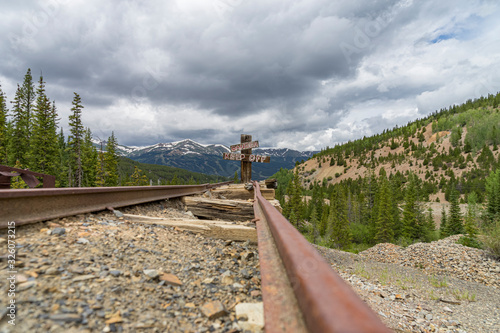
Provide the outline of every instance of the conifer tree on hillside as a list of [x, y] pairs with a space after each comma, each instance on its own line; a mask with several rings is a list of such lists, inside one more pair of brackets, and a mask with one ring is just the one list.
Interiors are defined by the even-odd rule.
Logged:
[[500, 168], [494, 172], [492, 171], [486, 179], [486, 196], [487, 202], [486, 209], [485, 213], [486, 219], [489, 223], [500, 220]]
[[319, 234], [318, 227], [319, 223], [318, 212], [317, 206], [314, 206], [310, 217], [311, 228], [310, 231], [310, 239], [314, 245], [315, 244], [316, 244]]
[[26, 124], [26, 128], [27, 132], [25, 134], [29, 140], [31, 137], [32, 125], [31, 121], [35, 105], [36, 97], [35, 87], [30, 69], [28, 69], [24, 79], [23, 85], [21, 87], [21, 108], [23, 113], [25, 117]]
[[58, 153], [57, 130], [57, 113], [55, 107], [50, 102], [45, 93], [45, 83], [41, 75], [37, 91], [37, 99], [33, 113], [32, 129], [29, 155], [30, 165], [33, 170], [47, 174], [56, 175], [59, 166], [58, 159], [59, 151]]
[[29, 139], [28, 132], [29, 119], [21, 107], [22, 95], [21, 87], [18, 85], [14, 99], [11, 103], [13, 104], [12, 110], [12, 133], [8, 142], [8, 159], [9, 165], [15, 165], [18, 161], [20, 165], [26, 166], [28, 162]]
[[431, 231], [425, 215], [422, 210], [421, 205], [418, 201], [419, 195], [417, 188], [418, 176], [414, 174], [410, 174], [405, 196], [402, 225], [402, 236], [408, 240], [419, 240], [424, 241], [428, 240], [429, 234]]
[[131, 176], [131, 181], [126, 185], [130, 186], [145, 186], [149, 184], [147, 176], [136, 166], [134, 166], [134, 172]]
[[392, 202], [392, 198], [390, 194], [389, 185], [387, 180], [385, 177], [381, 177], [381, 183], [379, 187], [378, 201], [378, 216], [376, 222], [376, 233], [375, 238], [377, 242], [392, 242], [394, 237], [394, 223]]
[[328, 240], [331, 246], [336, 248], [345, 249], [351, 245], [352, 236], [350, 232], [347, 208], [347, 202], [343, 186], [335, 186], [330, 203], [330, 213], [328, 219], [328, 234], [329, 238]]
[[321, 237], [325, 236], [328, 224], [329, 214], [330, 208], [327, 206], [323, 208], [323, 210], [319, 223], [318, 232]]
[[92, 187], [96, 186], [97, 177], [97, 173], [98, 155], [96, 150], [92, 143], [92, 134], [90, 128], [87, 128], [84, 132], [84, 138], [82, 148], [82, 159], [83, 181], [83, 186], [88, 187]]
[[291, 181], [289, 186], [287, 190], [288, 197], [287, 208], [288, 215], [287, 217], [291, 223], [298, 227], [298, 221], [302, 218], [303, 212], [302, 189], [298, 172], [298, 168], [296, 168], [293, 179]]
[[119, 158], [117, 152], [117, 141], [113, 131], [111, 135], [108, 139], [106, 147], [106, 151], [104, 155], [104, 168], [106, 177], [105, 182], [105, 186], [118, 186], [118, 162]]
[[71, 109], [72, 113], [69, 117], [70, 134], [68, 138], [68, 144], [67, 148], [69, 152], [69, 169], [68, 174], [69, 178], [68, 180], [69, 186], [76, 187], [82, 187], [83, 183], [82, 147], [84, 138], [84, 128], [81, 120], [83, 105], [80, 96], [75, 92]]
[[463, 227], [462, 216], [460, 211], [459, 200], [459, 194], [454, 185], [452, 185], [450, 196], [450, 206], [448, 224], [448, 230], [450, 235], [460, 234], [463, 233]]
[[458, 241], [466, 246], [475, 247], [479, 247], [479, 243], [477, 239], [477, 232], [478, 234], [477, 223], [478, 216], [477, 207], [477, 195], [473, 191], [468, 197], [468, 207], [467, 212], [465, 216], [464, 223], [464, 229], [465, 235]]
[[6, 103], [6, 97], [0, 85], [0, 164], [7, 164], [7, 153], [8, 131], [8, 126], [7, 119], [8, 111]]
[[[67, 149], [67, 145], [66, 140], [64, 134], [63, 128], [61, 128], [59, 133], [57, 137], [58, 155], [58, 167], [56, 177], [56, 187], [65, 187], [69, 186], [68, 181], [68, 173], [69, 153]], [[55, 101], [52, 106], [55, 111]]]

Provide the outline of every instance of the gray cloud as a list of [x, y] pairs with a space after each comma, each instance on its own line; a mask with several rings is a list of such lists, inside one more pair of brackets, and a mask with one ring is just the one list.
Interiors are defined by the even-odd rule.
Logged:
[[98, 136], [107, 136], [114, 130], [121, 144], [138, 145], [189, 138], [205, 143], [232, 143], [244, 132], [250, 132], [267, 145], [314, 149], [372, 134], [454, 103], [500, 90], [500, 56], [498, 15], [500, 6], [492, 0], [430, 2], [405, 0], [368, 1], [286, 0], [245, 0], [135, 1], [119, 2], [51, 0], [7, 3], [0, 14], [0, 27], [6, 37], [1, 44], [0, 82], [12, 100], [16, 82], [20, 82], [29, 66], [36, 77], [42, 71], [46, 80], [49, 97], [56, 100], [65, 127], [74, 90], [81, 95], [85, 105], [84, 121]]

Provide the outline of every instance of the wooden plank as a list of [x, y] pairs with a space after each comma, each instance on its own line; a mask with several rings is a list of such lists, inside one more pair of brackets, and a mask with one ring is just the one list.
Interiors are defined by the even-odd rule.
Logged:
[[[252, 163], [249, 161], [245, 161], [246, 160], [241, 160], [241, 181], [243, 184], [248, 183], [251, 181], [252, 171]], [[252, 141], [252, 136], [250, 135], [242, 134], [241, 137], [241, 144], [244, 144]], [[246, 149], [241, 150], [242, 155], [251, 155], [252, 153], [252, 149]]]
[[152, 224], [168, 226], [190, 231], [201, 234], [205, 236], [227, 240], [242, 241], [248, 240], [253, 243], [257, 243], [257, 238], [256, 229], [251, 227], [235, 224], [229, 221], [218, 221], [189, 219], [168, 219], [145, 216], [140, 215], [124, 214], [126, 221], [130, 223], [137, 223]]
[[252, 142], [247, 142], [234, 145], [231, 145], [230, 148], [231, 151], [234, 152], [247, 149], [258, 148], [259, 146], [259, 142], [257, 141], [250, 141]]
[[270, 163], [270, 156], [258, 155], [251, 154], [233, 153], [223, 153], [223, 159], [226, 160], [236, 160], [248, 162]]
[[[251, 190], [247, 190], [242, 187], [235, 187], [224, 187], [210, 190], [215, 197], [220, 197], [221, 195], [224, 199], [233, 200], [245, 200], [254, 199], [254, 193], [253, 189]], [[271, 188], [261, 188], [261, 192], [263, 196], [266, 200], [275, 200], [275, 190]]]
[[211, 199], [196, 197], [186, 197], [188, 196], [182, 198], [183, 203], [186, 205], [188, 210], [192, 212], [195, 216], [207, 219], [219, 219], [227, 221], [246, 221], [254, 219], [253, 203], [248, 201], [229, 200]]

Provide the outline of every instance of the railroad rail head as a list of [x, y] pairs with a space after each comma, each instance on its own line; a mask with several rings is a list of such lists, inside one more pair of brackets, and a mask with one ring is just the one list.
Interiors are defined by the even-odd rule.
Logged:
[[[261, 274], [261, 283], [264, 305], [266, 332], [322, 332], [361, 333], [365, 332], [382, 333], [391, 332], [376, 315], [355, 293], [308, 242], [281, 214], [278, 210], [262, 197], [258, 183], [254, 181], [255, 193], [254, 209], [256, 218]], [[285, 280], [282, 275], [287, 275]]]
[[232, 182], [224, 182], [215, 184], [187, 185], [145, 186], [101, 187], [69, 188], [35, 189], [18, 189], [0, 190], [0, 229], [7, 228], [8, 222], [16, 221], [17, 226], [56, 218], [104, 210], [108, 207], [115, 208], [160, 200], [203, 193], [209, 189], [228, 184]]

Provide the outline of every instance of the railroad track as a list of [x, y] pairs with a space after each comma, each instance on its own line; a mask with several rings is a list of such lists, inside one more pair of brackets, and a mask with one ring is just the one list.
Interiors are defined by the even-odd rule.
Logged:
[[[261, 277], [261, 287], [264, 310], [265, 332], [390, 332], [377, 316], [354, 292], [307, 241], [261, 194], [259, 184], [254, 181], [254, 208], [258, 239], [258, 247]], [[16, 221], [16, 226], [55, 218], [126, 206], [201, 193], [215, 187], [227, 184], [227, 183], [179, 186], [91, 188], [38, 189], [26, 190], [0, 190], [0, 228], [6, 228], [9, 221]]]
[[8, 221], [16, 221], [16, 225], [34, 223], [51, 219], [104, 210], [110, 208], [116, 208], [160, 200], [185, 196], [202, 193], [210, 189], [231, 183], [231, 181], [212, 184], [190, 185], [150, 186], [97, 187], [77, 188], [21, 189], [0, 190], [0, 229], [7, 228]]

